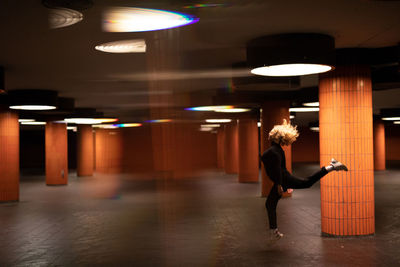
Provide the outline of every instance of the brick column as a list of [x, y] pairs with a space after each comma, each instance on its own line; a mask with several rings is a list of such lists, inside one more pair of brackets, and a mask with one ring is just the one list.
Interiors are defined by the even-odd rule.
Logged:
[[19, 201], [19, 131], [18, 116], [16, 113], [0, 108], [0, 202]]
[[385, 170], [386, 170], [386, 161], [385, 140], [385, 128], [384, 124], [381, 120], [377, 120], [375, 121], [374, 122], [374, 170], [378, 171]]
[[238, 124], [238, 162], [239, 160], [238, 171], [239, 175], [238, 176], [239, 182], [258, 182], [259, 176], [259, 167], [258, 134], [258, 128], [256, 119], [239, 119]]
[[[270, 142], [268, 139], [268, 135], [270, 131], [275, 125], [282, 124], [285, 118], [289, 123], [290, 119], [289, 109], [290, 105], [290, 101], [286, 100], [281, 101], [272, 101], [266, 102], [262, 104], [261, 121], [261, 154], [270, 147]], [[273, 183], [270, 179], [265, 172], [264, 166], [262, 164], [262, 183], [261, 192], [262, 196], [267, 196], [273, 185]], [[285, 153], [286, 161], [286, 166], [291, 173], [292, 169], [291, 150], [291, 146], [282, 146]], [[290, 197], [290, 194], [285, 195]]]
[[219, 169], [223, 169], [225, 168], [224, 155], [225, 137], [225, 131], [224, 126], [220, 126], [222, 127], [218, 128], [217, 135], [217, 166]]
[[67, 138], [67, 133], [66, 124], [62, 123], [47, 122], [45, 129], [45, 140], [46, 174], [46, 185], [64, 185], [68, 184], [68, 161]]
[[94, 167], [93, 168], [94, 157], [93, 130], [91, 125], [78, 125], [77, 142], [77, 176], [92, 176]]
[[322, 221], [321, 226], [323, 234], [338, 236], [370, 235], [374, 233], [374, 195], [373, 152], [372, 90], [369, 66], [348, 65], [346, 66], [338, 66], [335, 71], [320, 75], [319, 90], [320, 111], [319, 116], [320, 138], [320, 158], [321, 166], [326, 165], [332, 157], [346, 164], [349, 170], [348, 172], [333, 172], [321, 180], [321, 213]]
[[224, 159], [225, 165], [225, 172], [228, 174], [234, 174], [238, 173], [238, 133], [237, 124], [236, 122], [232, 122], [230, 123], [225, 125], [225, 144], [224, 151], [225, 157], [224, 155], [225, 161]]

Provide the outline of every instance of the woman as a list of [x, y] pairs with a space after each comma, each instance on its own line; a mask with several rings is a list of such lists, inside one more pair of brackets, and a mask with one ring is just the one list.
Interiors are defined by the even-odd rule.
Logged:
[[284, 236], [278, 231], [277, 224], [276, 209], [278, 201], [281, 197], [283, 192], [286, 192], [288, 188], [297, 189], [308, 188], [310, 187], [328, 173], [333, 170], [338, 171], [343, 170], [348, 171], [347, 167], [333, 158], [328, 166], [322, 168], [317, 172], [311, 176], [304, 178], [295, 177], [287, 171], [285, 156], [282, 146], [291, 145], [299, 135], [297, 128], [288, 123], [284, 120], [282, 125], [275, 125], [273, 129], [269, 132], [269, 136], [268, 138], [271, 142], [271, 147], [262, 154], [261, 159], [264, 165], [266, 172], [274, 183], [266, 201], [266, 207], [268, 214], [271, 238], [278, 239]]

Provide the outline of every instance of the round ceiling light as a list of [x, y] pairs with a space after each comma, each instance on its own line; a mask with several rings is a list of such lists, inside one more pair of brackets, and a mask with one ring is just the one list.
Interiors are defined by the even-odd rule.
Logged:
[[53, 29], [65, 27], [75, 24], [83, 20], [83, 14], [75, 10], [66, 8], [53, 8], [55, 9], [50, 9], [49, 18], [49, 25], [51, 29]]
[[46, 125], [46, 122], [38, 121], [28, 121], [24, 122], [21, 122], [21, 125]]
[[268, 36], [264, 36], [251, 40], [247, 45], [247, 63], [251, 68], [251, 73], [256, 75], [271, 76], [296, 76], [313, 74], [326, 72], [333, 69], [335, 51], [334, 38], [328, 35], [312, 33], [292, 33], [290, 34], [281, 34]]
[[50, 90], [28, 89], [21, 90], [13, 90], [7, 91], [10, 99], [9, 107], [10, 109], [25, 110], [32, 110], [36, 111], [41, 110], [52, 110], [57, 108], [57, 92]]
[[319, 111], [319, 107], [291, 107], [293, 108], [289, 108], [289, 112], [317, 112]]
[[303, 106], [312, 107], [319, 107], [319, 102], [306, 102], [308, 103], [303, 103]]
[[288, 76], [297, 76], [314, 74], [323, 73], [332, 70], [332, 66], [317, 64], [279, 64], [281, 65], [276, 65], [260, 67], [252, 69], [251, 73], [256, 75], [269, 76], [281, 77]]
[[209, 123], [227, 123], [231, 122], [231, 119], [206, 119], [206, 122]]
[[146, 52], [146, 44], [144, 39], [134, 39], [132, 40], [127, 40], [111, 42], [106, 43], [99, 45], [98, 45], [94, 48], [99, 51], [110, 53], [142, 53]]
[[186, 14], [163, 10], [142, 8], [119, 7], [117, 8], [111, 8], [104, 13], [103, 20], [103, 30], [107, 32], [138, 32], [159, 30], [173, 28], [195, 23], [200, 19], [193, 16]]
[[213, 111], [227, 109], [231, 109], [234, 107], [230, 105], [225, 105], [223, 106], [202, 106], [187, 108], [184, 110], [199, 111]]
[[238, 113], [247, 112], [251, 110], [247, 108], [231, 108], [229, 109], [218, 109], [214, 111], [216, 112], [231, 113]]

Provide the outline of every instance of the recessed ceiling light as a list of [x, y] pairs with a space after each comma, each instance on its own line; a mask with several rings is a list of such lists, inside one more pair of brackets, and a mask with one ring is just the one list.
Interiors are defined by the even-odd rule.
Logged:
[[107, 32], [136, 32], [151, 31], [179, 27], [197, 22], [199, 19], [189, 15], [170, 11], [153, 9], [139, 8], [117, 7], [119, 8], [111, 8], [104, 13], [103, 20], [103, 30]]
[[14, 105], [9, 107], [10, 109], [25, 110], [52, 110], [57, 108], [55, 106], [43, 105]]
[[33, 119], [20, 119], [17, 121], [22, 122], [31, 122], [36, 120]]
[[303, 106], [314, 107], [319, 107], [319, 102], [306, 102], [308, 103], [303, 103]]
[[323, 73], [332, 70], [332, 66], [317, 64], [281, 64], [279, 65], [265, 66], [252, 69], [250, 72], [256, 75], [269, 76], [297, 76], [314, 74]]
[[310, 127], [310, 130], [315, 132], [319, 132], [319, 127]]
[[50, 28], [54, 29], [57, 28], [66, 27], [77, 23], [83, 20], [83, 14], [75, 10], [70, 9], [66, 8], [57, 8], [53, 9], [50, 9], [49, 18], [49, 22]]
[[234, 106], [228, 105], [222, 105], [220, 106], [202, 106], [187, 108], [184, 110], [199, 111], [213, 111], [225, 109], [230, 109], [234, 108]]
[[383, 120], [392, 121], [396, 121], [400, 120], [400, 117], [385, 117], [381, 119]]
[[200, 130], [201, 131], [205, 131], [206, 132], [211, 131], [214, 129], [212, 128], [201, 127]]
[[21, 122], [22, 125], [46, 125], [46, 122], [36, 121], [31, 121], [27, 122]]
[[200, 126], [202, 127], [200, 128], [216, 128], [220, 127], [220, 124], [204, 124]]
[[231, 113], [237, 113], [246, 112], [250, 111], [250, 109], [244, 108], [231, 108], [229, 109], [216, 109], [215, 112]]
[[101, 121], [95, 118], [67, 118], [63, 120], [67, 123], [82, 124], [100, 124], [101, 122]]
[[231, 119], [206, 119], [206, 122], [209, 123], [227, 123], [231, 122]]
[[67, 126], [67, 130], [71, 130], [75, 132], [77, 131], [77, 127], [75, 126]]
[[294, 108], [289, 108], [289, 112], [318, 112], [319, 110], [319, 108], [317, 107], [292, 107]]
[[400, 124], [400, 121], [395, 121], [392, 123], [396, 124]]
[[290, 119], [294, 119], [295, 117], [295, 115], [290, 115]]
[[146, 44], [144, 39], [134, 39], [132, 40], [127, 40], [111, 42], [106, 43], [99, 45], [96, 46], [95, 49], [103, 52], [112, 53], [142, 53], [146, 52]]

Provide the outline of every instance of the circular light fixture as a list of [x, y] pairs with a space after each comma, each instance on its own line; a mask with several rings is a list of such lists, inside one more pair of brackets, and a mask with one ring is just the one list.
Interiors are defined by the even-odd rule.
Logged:
[[67, 126], [67, 130], [71, 130], [75, 132], [77, 131], [77, 127], [75, 126]]
[[294, 119], [295, 117], [295, 115], [290, 115], [289, 117], [290, 119]]
[[313, 74], [326, 72], [333, 69], [334, 57], [334, 39], [330, 36], [322, 34], [310, 33], [293, 33], [291, 34], [283, 34], [259, 37], [250, 41], [247, 45], [247, 62], [251, 69], [251, 73], [258, 75], [269, 76], [296, 76]]
[[102, 122], [95, 118], [67, 118], [63, 120], [67, 123], [82, 124], [102, 124], [100, 123]]
[[52, 110], [57, 108], [55, 106], [41, 105], [13, 105], [9, 107], [10, 109], [23, 110]]
[[319, 107], [319, 102], [306, 102], [308, 103], [303, 103], [303, 106], [312, 107]]
[[315, 132], [319, 132], [319, 127], [310, 127], [310, 130]]
[[251, 110], [247, 108], [231, 108], [229, 109], [218, 109], [214, 111], [216, 112], [231, 113], [238, 113], [247, 112]]
[[255, 68], [251, 70], [251, 74], [266, 76], [277, 76], [275, 77], [284, 76], [297, 76], [314, 74], [326, 72], [332, 70], [332, 66], [317, 64], [282, 64], [280, 65], [275, 65]]
[[132, 40], [127, 40], [111, 42], [106, 43], [99, 45], [98, 45], [94, 48], [99, 51], [110, 53], [142, 53], [146, 52], [146, 44], [144, 39], [134, 39]]
[[206, 119], [206, 122], [209, 123], [228, 123], [232, 121], [231, 119]]
[[138, 32], [159, 30], [173, 28], [195, 23], [199, 20], [193, 16], [186, 14], [163, 10], [141, 8], [119, 7], [117, 8], [111, 8], [104, 13], [103, 20], [103, 30], [107, 32]]
[[319, 111], [319, 107], [291, 107], [293, 108], [289, 108], [289, 112], [317, 112]]
[[400, 124], [400, 121], [395, 121], [392, 123], [396, 124]]
[[46, 125], [46, 122], [38, 121], [31, 121], [27, 122], [21, 122], [21, 125]]
[[83, 20], [83, 14], [75, 10], [66, 8], [53, 8], [55, 9], [50, 9], [49, 18], [49, 25], [51, 29], [53, 29], [65, 27], [75, 24]]
[[24, 89], [20, 90], [12, 90], [8, 91], [8, 93], [10, 100], [9, 108], [13, 109], [22, 110], [32, 110], [36, 111], [41, 110], [53, 110], [57, 108], [57, 92], [51, 90], [29, 89]]
[[225, 109], [230, 109], [234, 108], [234, 106], [228, 105], [223, 105], [221, 106], [203, 106], [187, 108], [184, 110], [199, 111], [213, 111]]
[[220, 124], [203, 124], [199, 127], [204, 128], [216, 128], [220, 127]]
[[20, 119], [17, 121], [21, 123], [24, 122], [32, 122], [36, 120], [33, 119]]
[[399, 121], [400, 119], [400, 117], [383, 117], [382, 120], [391, 121]]

